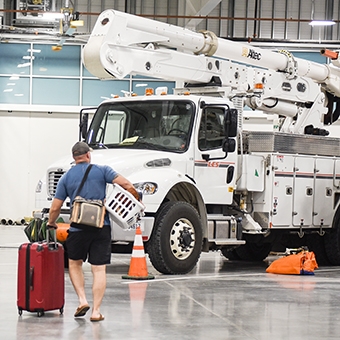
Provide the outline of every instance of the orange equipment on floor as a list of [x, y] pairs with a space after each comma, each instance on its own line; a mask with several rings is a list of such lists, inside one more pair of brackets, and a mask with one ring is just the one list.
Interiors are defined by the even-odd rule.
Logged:
[[128, 275], [121, 276], [124, 279], [130, 279], [143, 280], [154, 279], [153, 275], [148, 274], [143, 242], [142, 237], [142, 233], [139, 225], [137, 225], [136, 230], [135, 238], [133, 248]]
[[291, 254], [287, 256], [278, 259], [272, 262], [266, 270], [267, 273], [282, 274], [314, 275], [314, 269], [317, 269], [318, 267], [314, 253], [303, 249], [295, 254]]

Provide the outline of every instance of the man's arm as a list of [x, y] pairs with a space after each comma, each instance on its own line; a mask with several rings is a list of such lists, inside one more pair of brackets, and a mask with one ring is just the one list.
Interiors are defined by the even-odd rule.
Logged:
[[63, 200], [62, 200], [55, 198], [54, 198], [51, 205], [49, 213], [49, 217], [48, 224], [49, 225], [53, 227], [57, 228], [56, 221], [60, 214], [61, 208], [63, 204]]
[[117, 175], [112, 182], [114, 184], [116, 183], [129, 192], [138, 200], [140, 200], [139, 195], [131, 182], [127, 179], [121, 175]]

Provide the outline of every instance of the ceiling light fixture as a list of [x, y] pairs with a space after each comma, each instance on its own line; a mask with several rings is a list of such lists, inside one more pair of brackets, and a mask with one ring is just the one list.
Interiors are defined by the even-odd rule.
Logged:
[[38, 53], [42, 52], [41, 51], [40, 49], [28, 49], [27, 52]]
[[22, 59], [29, 60], [34, 60], [35, 58], [35, 56], [23, 56]]
[[28, 67], [32, 64], [29, 62], [25, 63], [19, 64], [16, 66], [19, 68]]
[[325, 20], [315, 20], [314, 16], [315, 12], [315, 0], [312, 0], [311, 16], [311, 20], [309, 23], [309, 25], [314, 26], [331, 26], [335, 24], [335, 23], [333, 20], [329, 19], [329, 17]]
[[330, 26], [335, 25], [335, 22], [331, 20], [312, 20], [309, 24], [309, 25], [314, 26]]

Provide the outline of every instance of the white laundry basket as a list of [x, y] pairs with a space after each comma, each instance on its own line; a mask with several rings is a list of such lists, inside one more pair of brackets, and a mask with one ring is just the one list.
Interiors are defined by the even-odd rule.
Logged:
[[105, 206], [110, 215], [110, 218], [122, 228], [125, 229], [129, 229], [132, 225], [136, 223], [138, 219], [143, 213], [144, 205], [140, 202], [131, 194], [118, 185], [114, 183], [112, 191], [106, 198]]

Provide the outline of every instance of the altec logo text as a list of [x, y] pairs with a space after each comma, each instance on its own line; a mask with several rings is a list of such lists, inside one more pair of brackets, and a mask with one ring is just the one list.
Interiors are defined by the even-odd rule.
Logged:
[[248, 58], [256, 60], [260, 60], [261, 58], [261, 53], [254, 51], [256, 50], [245, 48], [246, 47], [242, 48], [242, 56]]

